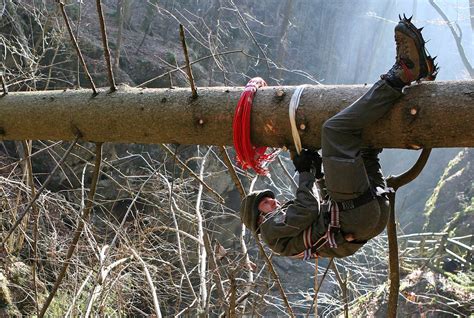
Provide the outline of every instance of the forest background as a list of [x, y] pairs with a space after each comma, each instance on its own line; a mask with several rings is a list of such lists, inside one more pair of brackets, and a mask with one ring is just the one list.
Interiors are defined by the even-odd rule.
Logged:
[[[3, 141], [0, 150], [0, 198], [2, 238], [6, 236], [19, 215], [31, 207], [18, 228], [9, 236], [2, 254], [0, 308], [5, 314], [30, 316], [46, 311], [46, 317], [79, 316], [263, 315], [288, 314], [288, 305], [295, 314], [343, 315], [360, 316], [386, 316], [388, 241], [384, 233], [351, 258], [336, 261], [337, 271], [329, 271], [323, 283], [315, 285], [315, 270], [320, 281], [330, 263], [296, 261], [272, 255], [269, 268], [252, 237], [241, 228], [239, 216], [240, 193], [230, 174], [235, 170], [245, 189], [274, 188], [282, 200], [292, 198], [295, 174], [288, 154], [283, 152], [269, 167], [272, 176], [263, 178], [226, 163], [227, 155], [218, 147], [182, 145], [97, 144], [48, 141]], [[189, 86], [188, 76], [183, 68], [185, 61], [178, 25], [183, 24], [195, 82], [198, 87], [217, 86], [243, 86], [251, 77], [262, 76], [271, 86], [309, 84], [315, 85], [372, 83], [394, 63], [395, 51], [393, 32], [399, 13], [413, 14], [414, 23], [423, 29], [431, 55], [437, 55], [441, 70], [438, 80], [464, 80], [474, 78], [474, 1], [369, 1], [280, 1], [212, 0], [176, 1], [102, 0], [115, 83], [122, 85], [162, 88]], [[469, 314], [473, 310], [472, 264], [473, 184], [472, 149], [435, 149], [419, 178], [397, 191], [397, 221], [399, 225], [402, 283], [399, 298], [399, 314], [436, 316]], [[3, 82], [9, 91], [67, 90], [91, 87], [69, 35], [59, 1], [3, 1], [0, 5], [0, 59]], [[68, 1], [64, 8], [92, 78], [98, 88], [109, 84], [97, 8], [94, 2]], [[389, 148], [381, 154], [385, 175], [398, 174], [414, 164], [418, 152]], [[84, 229], [70, 260], [66, 255], [80, 226]], [[102, 148], [100, 172], [94, 173], [97, 149]], [[30, 207], [29, 203], [44, 186], [44, 190]], [[233, 148], [227, 147], [228, 156], [234, 160]], [[58, 288], [49, 302], [55, 283]], [[65, 263], [68, 267], [60, 281]]]

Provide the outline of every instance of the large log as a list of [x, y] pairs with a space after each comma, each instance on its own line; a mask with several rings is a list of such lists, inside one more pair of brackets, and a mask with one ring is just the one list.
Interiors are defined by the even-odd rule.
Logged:
[[[232, 145], [232, 121], [235, 108], [243, 87], [221, 87], [199, 88], [197, 99], [192, 99], [190, 89], [181, 88], [169, 89], [140, 89], [123, 86], [113, 93], [107, 93], [104, 89], [95, 97], [89, 90], [77, 90], [11, 93], [0, 98], [0, 135], [2, 140], [18, 140], [27, 139], [72, 140], [79, 130], [84, 140], [107, 142], [136, 143], [164, 143], [226, 145]], [[387, 116], [366, 130], [363, 135], [365, 144], [377, 147], [391, 148], [446, 147], [474, 147], [474, 81], [450, 81], [418, 84], [406, 89], [407, 93], [394, 107]], [[307, 86], [303, 93], [297, 115], [297, 124], [306, 128], [300, 131], [303, 145], [307, 147], [318, 147], [320, 143], [320, 127], [325, 120], [354, 101], [368, 90], [368, 86], [321, 86]], [[293, 145], [288, 116], [288, 104], [295, 87], [268, 87], [257, 91], [252, 113], [252, 139], [256, 145], [278, 146]]]

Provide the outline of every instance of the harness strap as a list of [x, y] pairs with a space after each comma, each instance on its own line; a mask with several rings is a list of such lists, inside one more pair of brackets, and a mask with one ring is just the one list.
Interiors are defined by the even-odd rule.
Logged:
[[337, 244], [335, 238], [335, 233], [339, 232], [340, 228], [339, 217], [339, 211], [340, 213], [339, 207], [335, 202], [331, 200], [330, 203], [330, 224], [328, 225], [327, 236], [330, 249], [331, 248], [337, 248]]
[[317, 242], [313, 243], [312, 240], [312, 228], [310, 225], [308, 228], [304, 230], [303, 235], [303, 241], [305, 246], [305, 250], [291, 257], [293, 258], [307, 260], [314, 258], [318, 258], [319, 256], [317, 252], [317, 250], [325, 244], [326, 244], [327, 240], [327, 234], [326, 234], [320, 238]]
[[289, 116], [291, 128], [292, 135], [295, 147], [297, 154], [300, 154], [302, 147], [301, 141], [296, 123], [296, 111], [299, 105], [300, 98], [304, 89], [307, 85], [301, 85], [296, 88], [296, 89], [293, 94], [290, 101], [289, 108]]
[[303, 253], [303, 260], [308, 260], [312, 258], [312, 250], [311, 252], [312, 245], [313, 247], [311, 236], [312, 238], [312, 226], [309, 226], [308, 228], [304, 230], [303, 235], [303, 239], [305, 247], [305, 249]]

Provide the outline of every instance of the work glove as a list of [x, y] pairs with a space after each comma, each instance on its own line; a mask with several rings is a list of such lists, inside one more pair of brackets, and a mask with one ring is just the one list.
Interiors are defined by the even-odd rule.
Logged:
[[316, 151], [313, 152], [312, 162], [312, 166], [315, 172], [315, 175], [316, 179], [320, 179], [324, 177], [324, 173], [322, 171], [322, 159], [318, 152]]
[[295, 153], [293, 154], [292, 158], [295, 169], [297, 171], [300, 173], [305, 172], [309, 172], [311, 169], [313, 165], [314, 157], [314, 151], [306, 149], [303, 149], [300, 153], [299, 155]]

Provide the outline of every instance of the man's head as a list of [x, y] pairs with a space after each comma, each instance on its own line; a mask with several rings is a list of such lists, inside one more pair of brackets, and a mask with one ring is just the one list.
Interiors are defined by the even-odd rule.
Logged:
[[261, 191], [254, 192], [248, 195], [242, 200], [240, 212], [241, 219], [245, 226], [253, 232], [258, 233], [259, 231], [259, 225], [258, 220], [261, 213], [265, 214], [273, 211], [278, 207], [278, 202], [275, 198], [274, 193], [270, 190], [265, 190]]

